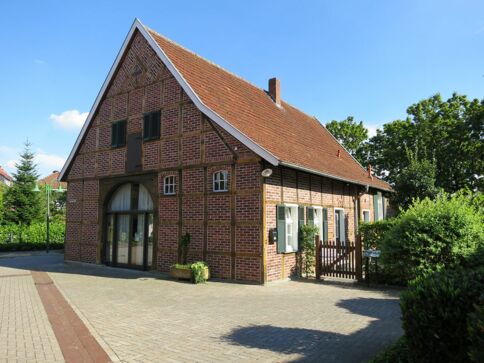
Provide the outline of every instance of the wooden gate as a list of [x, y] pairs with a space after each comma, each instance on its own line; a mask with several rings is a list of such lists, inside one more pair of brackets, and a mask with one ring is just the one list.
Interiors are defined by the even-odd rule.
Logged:
[[359, 237], [354, 241], [336, 242], [338, 241], [321, 241], [317, 235], [315, 240], [316, 252], [316, 278], [320, 279], [321, 275], [328, 276], [360, 280], [362, 279], [362, 256], [361, 241]]

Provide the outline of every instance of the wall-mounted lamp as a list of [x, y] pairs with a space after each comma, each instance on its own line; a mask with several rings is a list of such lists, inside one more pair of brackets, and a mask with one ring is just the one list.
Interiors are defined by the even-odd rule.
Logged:
[[265, 177], [270, 177], [272, 175], [273, 171], [272, 169], [268, 168], [266, 169], [264, 169], [261, 173], [262, 176]]

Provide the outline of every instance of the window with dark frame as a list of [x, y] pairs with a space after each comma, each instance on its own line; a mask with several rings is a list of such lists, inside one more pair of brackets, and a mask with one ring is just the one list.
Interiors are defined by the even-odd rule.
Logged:
[[228, 172], [226, 171], [219, 171], [214, 173], [213, 178], [213, 191], [216, 192], [221, 192], [228, 191]]
[[159, 139], [160, 135], [161, 110], [156, 111], [144, 114], [143, 131], [143, 140], [146, 141], [152, 140]]
[[115, 148], [116, 147], [121, 147], [126, 145], [126, 120], [121, 120], [123, 121], [118, 121], [113, 123], [112, 125], [111, 134], [111, 147]]
[[164, 179], [164, 194], [167, 195], [175, 195], [176, 193], [176, 177], [173, 175], [169, 175], [171, 176], [166, 176]]

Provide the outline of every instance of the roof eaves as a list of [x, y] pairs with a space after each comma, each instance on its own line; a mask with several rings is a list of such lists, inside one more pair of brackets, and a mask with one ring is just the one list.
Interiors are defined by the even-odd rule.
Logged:
[[322, 172], [318, 170], [301, 166], [293, 163], [281, 161], [280, 165], [303, 171], [322, 176], [337, 180], [362, 186], [391, 192], [393, 190], [390, 188], [383, 188], [376, 186], [370, 182], [366, 183], [352, 179], [338, 176], [328, 173]]

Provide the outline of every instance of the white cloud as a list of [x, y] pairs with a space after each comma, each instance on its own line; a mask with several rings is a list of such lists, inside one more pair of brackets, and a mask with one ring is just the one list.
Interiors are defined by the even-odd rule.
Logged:
[[368, 137], [370, 138], [376, 135], [377, 131], [377, 128], [379, 127], [368, 125], [370, 126], [366, 126], [366, 127], [368, 130]]
[[43, 60], [39, 59], [35, 59], [34, 62], [35, 64], [40, 65], [45, 65], [48, 63]]
[[76, 130], [81, 129], [88, 115], [88, 112], [81, 113], [75, 109], [73, 110], [69, 110], [65, 111], [60, 114], [51, 114], [49, 118], [51, 120], [60, 127], [64, 129], [72, 130]]
[[[67, 159], [63, 156], [49, 153], [38, 147], [35, 151], [34, 161], [37, 166], [37, 170], [40, 176], [44, 176], [48, 175], [54, 170], [61, 170], [66, 160]], [[12, 176], [12, 173], [16, 172], [16, 165], [19, 161], [19, 152], [21, 151], [9, 146], [4, 145], [0, 145], [0, 163]]]
[[40, 151], [36, 153], [35, 157], [35, 161], [38, 165], [41, 170], [51, 169], [54, 170], [60, 170], [63, 166], [66, 160], [64, 157], [53, 154], [48, 154], [41, 151]]
[[7, 154], [16, 153], [16, 150], [13, 148], [8, 146], [2, 145], [0, 145], [0, 154]]

